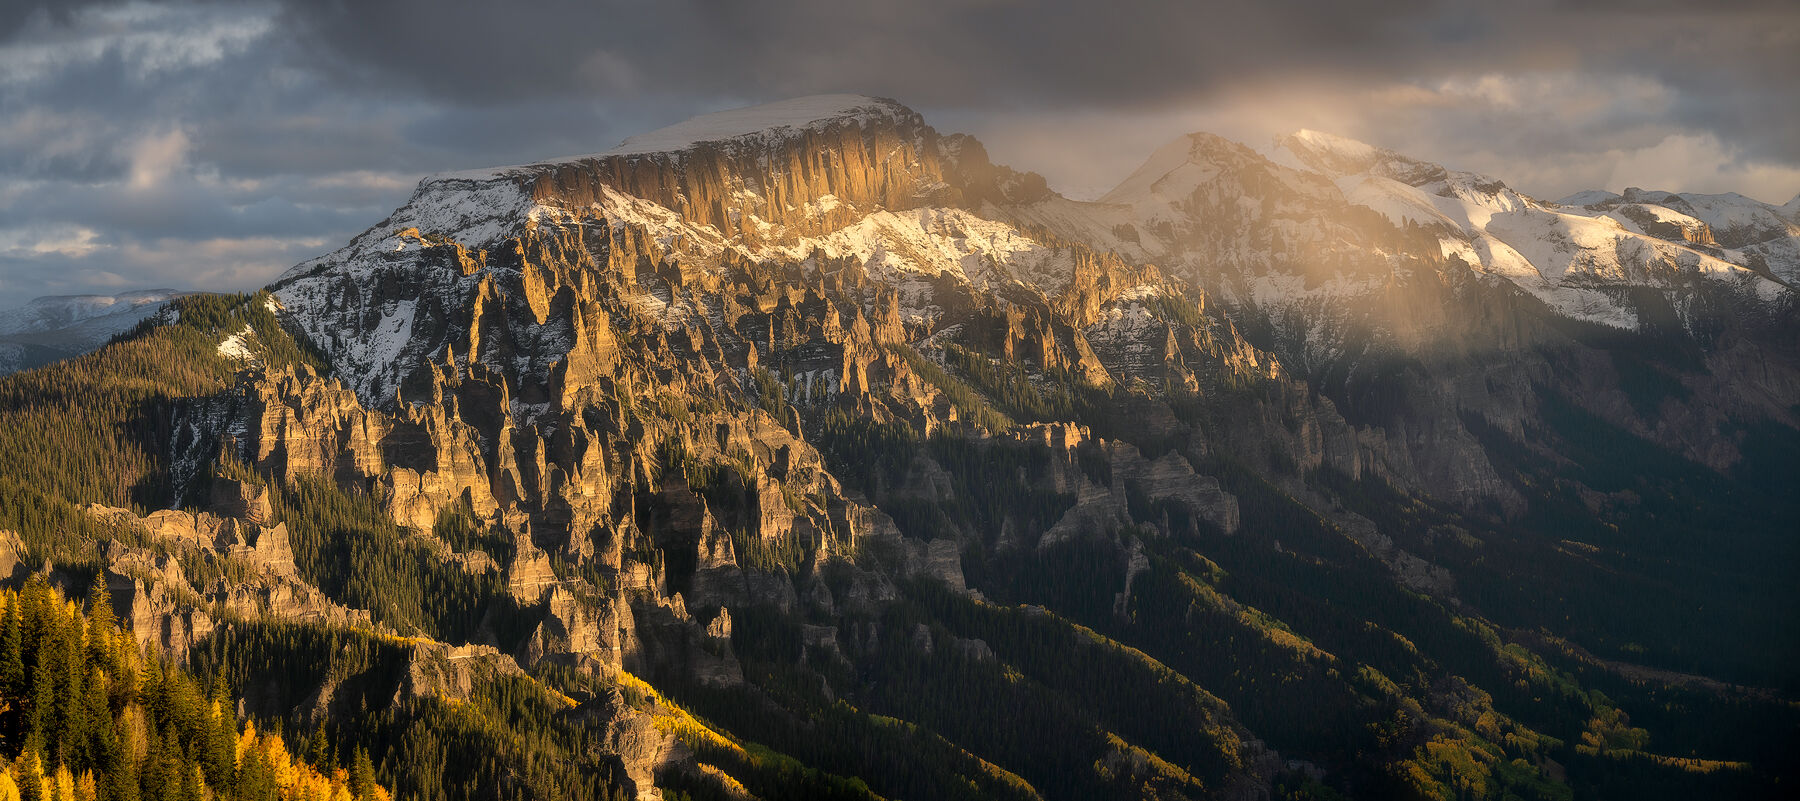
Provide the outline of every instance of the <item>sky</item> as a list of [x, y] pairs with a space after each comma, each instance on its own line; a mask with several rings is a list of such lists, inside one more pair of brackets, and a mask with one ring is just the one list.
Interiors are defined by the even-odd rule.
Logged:
[[1052, 187], [1078, 199], [1102, 195], [1167, 140], [1200, 130], [1260, 146], [1300, 127], [1328, 131], [1497, 178], [1545, 200], [1590, 188], [1742, 193], [1778, 205], [1800, 193], [1800, 9], [1796, 0], [1377, 0], [1373, 2], [918, 0], [879, 3], [842, 0], [548, 0], [496, 3], [449, 0], [344, 0], [125, 2], [7, 0], [0, 4], [0, 308], [44, 294], [110, 293], [141, 288], [249, 290], [382, 220], [426, 174], [604, 150], [623, 138], [706, 112], [814, 93], [849, 92], [891, 97], [920, 111], [936, 129], [976, 134], [996, 161], [1045, 174]]

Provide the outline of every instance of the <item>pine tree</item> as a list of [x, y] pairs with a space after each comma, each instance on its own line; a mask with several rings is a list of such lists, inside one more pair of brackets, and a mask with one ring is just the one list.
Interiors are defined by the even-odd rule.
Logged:
[[112, 665], [112, 642], [117, 623], [105, 574], [101, 572], [95, 575], [89, 602], [89, 658], [97, 664], [110, 669]]
[[33, 673], [29, 725], [26, 738], [27, 747], [42, 753], [48, 753], [50, 738], [55, 735], [54, 718], [56, 699], [52, 665], [47, 664], [54, 649], [40, 649], [37, 666]]
[[[0, 713], [26, 735], [0, 741], [0, 763], [9, 765], [0, 781], [0, 801], [238, 801], [278, 801], [286, 791], [308, 799], [349, 798], [344, 772], [330, 769], [334, 754], [320, 726], [306, 750], [327, 769], [317, 770], [289, 751], [277, 727], [265, 735], [248, 725], [241, 730], [225, 699], [203, 697], [191, 675], [148, 650], [141, 657], [121, 645], [107, 620], [109, 603], [99, 594], [90, 597], [90, 613], [100, 617], [90, 624], [79, 608], [39, 581], [18, 592], [0, 591], [0, 642], [11, 632], [18, 672], [11, 695], [0, 695]], [[369, 798], [385, 801], [387, 793], [374, 782], [373, 766], [364, 755], [359, 776]], [[5, 642], [0, 643], [0, 663], [6, 659]]]
[[165, 755], [165, 745], [164, 738], [156, 728], [152, 727], [147, 738], [148, 749], [142, 763], [139, 775], [141, 798], [145, 801], [161, 801], [164, 792], [174, 778], [170, 773]]
[[210, 702], [205, 721], [206, 729], [199, 747], [199, 760], [208, 784], [222, 794], [234, 786], [236, 763], [235, 743], [238, 734], [236, 722], [220, 698]]
[[314, 729], [308, 740], [305, 751], [307, 762], [317, 769], [323, 771], [329, 771], [336, 766], [330, 764], [329, 744], [321, 721], [315, 725]]
[[191, 763], [184, 765], [182, 769], [181, 785], [176, 798], [180, 801], [206, 801], [206, 794], [199, 766]]
[[374, 789], [376, 785], [375, 771], [367, 751], [360, 745], [355, 749], [349, 776], [349, 785], [352, 793], [358, 801], [367, 801], [374, 798]]
[[245, 801], [278, 801], [279, 789], [276, 784], [274, 768], [269, 762], [266, 753], [260, 748], [256, 747], [252, 737], [252, 745], [246, 750], [239, 768], [236, 786], [236, 797]]
[[0, 714], [0, 738], [9, 743], [18, 741], [23, 729], [21, 700], [26, 689], [25, 666], [23, 655], [22, 606], [16, 595], [7, 606], [4, 621], [0, 626], [0, 695], [7, 702]]
[[56, 747], [53, 752], [53, 759], [58, 765], [87, 764], [86, 740], [88, 735], [89, 723], [85, 714], [86, 655], [83, 617], [77, 615], [70, 620], [62, 640], [63, 650], [59, 660], [58, 686], [56, 716], [57, 726]]
[[17, 771], [17, 783], [21, 801], [48, 801], [40, 756], [36, 749], [28, 748], [19, 758], [14, 767]]

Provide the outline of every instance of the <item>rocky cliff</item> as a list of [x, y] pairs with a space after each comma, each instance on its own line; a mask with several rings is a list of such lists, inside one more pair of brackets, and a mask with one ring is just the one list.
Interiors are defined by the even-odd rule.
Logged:
[[[1426, 678], [1447, 670], [1398, 633], [1343, 634], [1403, 606], [1414, 618], [1513, 602], [1480, 576], [1483, 558], [1515, 559], [1514, 522], [1550, 508], [1534, 470], [1569, 408], [1719, 472], [1744, 462], [1752, 425], [1794, 430], [1800, 377], [1786, 218], [1732, 217], [1706, 198], [1618, 196], [1575, 206], [1534, 201], [1496, 181], [1316, 134], [1297, 134], [1271, 155], [1202, 134], [1173, 143], [1099, 203], [1073, 203], [890, 100], [829, 95], [699, 118], [594, 155], [427, 178], [404, 207], [339, 250], [295, 267], [272, 286], [267, 309], [314, 350], [322, 367], [245, 360], [231, 390], [171, 404], [166, 455], [180, 510], [90, 512], [142, 530], [153, 546], [108, 547], [104, 570], [141, 640], [179, 655], [226, 619], [271, 618], [380, 629], [391, 624], [324, 594], [294, 551], [270, 494], [319, 483], [372, 502], [419, 552], [496, 592], [460, 642], [418, 643], [399, 694], [468, 696], [473, 673], [651, 683], [768, 714], [734, 721], [769, 738], [867, 707], [937, 722], [908, 735], [985, 788], [1025, 762], [1009, 741], [974, 747], [965, 720], [891, 688], [992, 672], [988, 696], [1019, 701], [1075, 681], [1020, 655], [1070, 647], [1121, 677], [1155, 677], [1146, 710], [1119, 699], [1043, 712], [1042, 726], [1113, 724], [1060, 756], [1095, 769], [1069, 786], [1258, 798], [1279, 774], [1326, 776], [1312, 761], [1286, 762], [1254, 733], [1261, 725], [1341, 776], [1410, 759], [1412, 745], [1476, 728], [1528, 774], [1548, 773], [1529, 726], [1476, 708], [1493, 700], [1402, 686], [1271, 621], [1276, 614], [1364, 615], [1316, 634], [1332, 648]], [[1350, 755], [1309, 740], [1261, 689], [1199, 656], [1214, 646], [1281, 671], [1333, 703], [1428, 721]], [[571, 704], [605, 733], [641, 798], [672, 768], [710, 777], [744, 749], [711, 741], [698, 757], [647, 722], [659, 707], [613, 694]], [[1628, 497], [1599, 477], [1557, 475], [1557, 485], [1603, 509]], [[1228, 687], [1244, 719], [1186, 674]], [[827, 763], [876, 767], [819, 746]]]

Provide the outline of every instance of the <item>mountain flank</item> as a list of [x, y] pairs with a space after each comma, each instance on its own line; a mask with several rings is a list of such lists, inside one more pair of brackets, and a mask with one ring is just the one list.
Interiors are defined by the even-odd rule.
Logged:
[[1633, 191], [1542, 201], [1485, 177], [1310, 131], [1260, 151], [1203, 133], [1178, 138], [1098, 202], [1072, 201], [892, 100], [834, 94], [709, 115], [589, 155], [429, 177], [388, 219], [251, 295], [185, 295], [98, 351], [0, 380], [0, 560], [15, 580], [86, 590], [97, 572], [139, 647], [216, 682], [237, 718], [365, 752], [378, 783], [407, 798], [1598, 798], [1779, 796], [1793, 776], [1798, 505], [1787, 481], [1800, 435], [1800, 210], [1738, 197]]

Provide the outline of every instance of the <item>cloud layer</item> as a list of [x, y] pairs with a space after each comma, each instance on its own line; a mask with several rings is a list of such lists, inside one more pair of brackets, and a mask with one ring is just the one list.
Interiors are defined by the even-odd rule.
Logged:
[[940, 129], [976, 132], [999, 159], [1042, 172], [1069, 194], [1097, 196], [1167, 138], [1206, 129], [1256, 144], [1299, 126], [1334, 131], [1463, 168], [1486, 171], [1545, 198], [1588, 187], [1740, 192], [1779, 204], [1800, 188], [1800, 15], [1787, 0], [1692, 3], [1614, 0], [1496, 3], [1383, 0], [1359, 4], [1248, 0], [1184, 4], [1131, 0], [1110, 3], [938, 0], [880, 4], [801, 0], [749, 4], [698, 0], [546, 0], [532, 4], [386, 0], [299, 0], [258, 4], [191, 2], [22, 2], [0, 9], [0, 306], [39, 295], [153, 286], [248, 289], [382, 218], [424, 173], [601, 149], [626, 136], [705, 111], [799, 94], [845, 91], [893, 96], [923, 111]]

